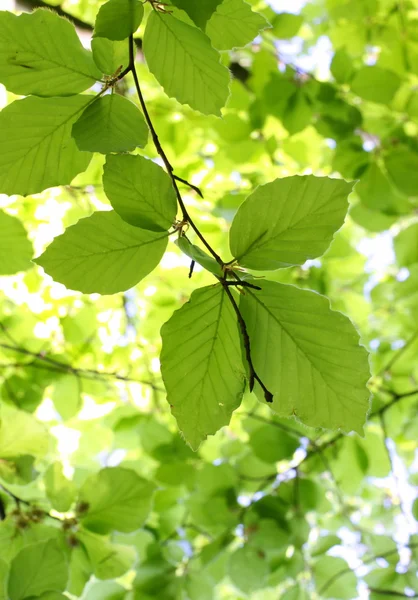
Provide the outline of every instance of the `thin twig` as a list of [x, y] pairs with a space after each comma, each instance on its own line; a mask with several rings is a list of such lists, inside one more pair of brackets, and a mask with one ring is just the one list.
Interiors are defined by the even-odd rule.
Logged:
[[186, 185], [192, 189], [203, 199], [204, 197], [202, 191], [196, 186], [192, 184], [188, 181], [176, 175], [174, 175], [174, 178], [178, 181]]
[[260, 422], [270, 425], [288, 433], [298, 438], [302, 437], [307, 438], [310, 442], [314, 441], [306, 435], [284, 424], [274, 421], [268, 419], [259, 415], [248, 412], [245, 413], [240, 413], [245, 416], [249, 417]]
[[400, 548], [406, 548], [411, 550], [417, 548], [418, 548], [418, 543], [413, 543], [411, 544], [401, 545], [395, 549], [391, 550], [381, 553], [376, 554], [364, 560], [362, 560], [362, 564], [352, 568], [348, 567], [343, 569], [332, 576], [318, 591], [319, 595], [321, 595], [337, 580], [344, 575], [360, 568], [375, 561], [378, 558], [385, 558], [398, 553]]
[[34, 361], [26, 363], [4, 363], [0, 365], [3, 368], [9, 367], [20, 368], [37, 368], [54, 372], [71, 374], [77, 377], [81, 377], [85, 379], [112, 379], [128, 383], [137, 383], [148, 386], [159, 392], [164, 393], [163, 389], [156, 386], [152, 381], [143, 381], [113, 372], [94, 370], [96, 369], [86, 369], [75, 367], [67, 363], [61, 362], [42, 353], [33, 352], [23, 347], [15, 346], [8, 344], [0, 343], [0, 348], [28, 356], [34, 358]]
[[[12, 492], [3, 485], [5, 484], [0, 484], [0, 488], [9, 496], [13, 499], [17, 507], [18, 507], [22, 504], [28, 507], [33, 508], [38, 508], [29, 501], [28, 501], [17, 496]], [[45, 516], [51, 519], [62, 523], [66, 520], [61, 518], [44, 511], [42, 511]]]
[[225, 284], [224, 289], [232, 305], [237, 316], [238, 321], [243, 339], [244, 347], [249, 370], [249, 388], [251, 392], [253, 390], [255, 381], [257, 381], [261, 387], [264, 393], [265, 400], [270, 403], [273, 402], [273, 395], [266, 387], [258, 375], [253, 364], [251, 353], [251, 348], [250, 339], [245, 321], [229, 287]]

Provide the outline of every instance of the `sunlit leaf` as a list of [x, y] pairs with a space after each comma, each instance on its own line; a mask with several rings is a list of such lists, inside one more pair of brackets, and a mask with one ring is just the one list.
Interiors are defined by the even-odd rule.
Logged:
[[64, 591], [67, 582], [68, 574], [68, 568], [64, 554], [55, 540], [49, 540], [36, 544], [32, 544], [22, 549], [13, 560], [11, 564], [8, 586], [8, 593], [11, 600], [22, 600], [34, 596], [39, 596], [45, 592], [54, 591]]
[[114, 211], [97, 212], [67, 229], [64, 234], [56, 238], [43, 254], [35, 260], [58, 282], [63, 283], [69, 288], [88, 293], [98, 292], [104, 294], [111, 294], [129, 289], [135, 285], [158, 265], [167, 245], [167, 236], [127, 225]]
[[79, 150], [104, 153], [132, 151], [137, 147], [142, 147], [146, 145], [148, 137], [148, 129], [141, 113], [137, 107], [127, 99], [117, 94], [111, 94], [100, 98], [89, 105], [74, 124], [72, 130], [72, 135], [75, 140]]
[[222, 426], [228, 424], [232, 413], [240, 404], [244, 388], [244, 383], [238, 326], [235, 314], [223, 288], [219, 285], [195, 290], [189, 302], [176, 312], [161, 330], [163, 345], [161, 357], [161, 368], [171, 410], [186, 440], [193, 449], [197, 449], [200, 444], [208, 435], [213, 434]]
[[111, 40], [123, 40], [136, 31], [139, 26], [144, 13], [143, 3], [139, 0], [109, 0], [102, 5], [97, 15], [94, 31], [94, 36], [107, 38]]
[[102, 76], [93, 61], [91, 53], [83, 48], [73, 25], [49, 10], [38, 10], [30, 14], [24, 14], [17, 16], [5, 11], [0, 12], [0, 81], [7, 89], [16, 94], [33, 94], [39, 96], [66, 96], [76, 94], [92, 86]]
[[83, 507], [81, 514], [81, 520], [84, 526], [92, 531], [100, 533], [107, 533], [113, 530], [124, 532], [134, 531], [142, 525], [150, 510], [152, 497], [155, 488], [154, 484], [140, 477], [132, 470], [121, 467], [101, 469], [98, 474], [90, 476], [82, 486], [79, 496], [79, 502]]
[[30, 97], [15, 101], [0, 112], [0, 193], [28, 195], [36, 193], [53, 186], [69, 184], [76, 175], [86, 169], [91, 159], [91, 153], [79, 151], [71, 135], [72, 126], [83, 110], [91, 100], [92, 96], [73, 96], [66, 98], [42, 98]]
[[229, 72], [219, 61], [219, 54], [212, 47], [208, 38], [204, 33], [169, 14], [160, 14], [153, 11], [148, 20], [144, 38], [144, 52], [149, 68], [163, 87], [168, 96], [176, 98], [181, 104], [188, 104], [193, 108], [205, 114], [212, 114], [220, 116], [220, 109], [225, 105], [229, 92]]
[[108, 156], [104, 169], [103, 183], [105, 192], [115, 210], [123, 220], [131, 225], [153, 231], [166, 231], [173, 225], [177, 210], [177, 200], [171, 180], [164, 170], [153, 162], [140, 156], [120, 155], [122, 156]]
[[[362, 432], [369, 406], [369, 393], [366, 387], [370, 374], [367, 353], [364, 347], [360, 345], [358, 333], [347, 317], [330, 309], [328, 300], [316, 293], [269, 281], [257, 281], [262, 291], [247, 290], [240, 303], [250, 336], [253, 359], [257, 373], [274, 397], [271, 408], [282, 417], [295, 417], [308, 426]], [[264, 401], [264, 395], [260, 387], [256, 384], [255, 390], [260, 401]]]
[[233, 255], [242, 266], [258, 270], [276, 269], [304, 263], [307, 259], [315, 258], [323, 254], [331, 242], [334, 234], [343, 224], [348, 205], [347, 198], [353, 185], [341, 180], [308, 176], [300, 177], [296, 176], [277, 180], [257, 188], [240, 206], [232, 224], [230, 232], [230, 248]]
[[9, 275], [26, 270], [32, 266], [30, 261], [33, 255], [33, 248], [27, 237], [27, 233], [21, 222], [16, 218], [0, 210], [0, 275]]

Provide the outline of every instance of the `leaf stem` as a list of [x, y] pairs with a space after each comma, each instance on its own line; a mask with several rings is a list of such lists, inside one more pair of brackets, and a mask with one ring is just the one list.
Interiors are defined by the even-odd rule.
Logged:
[[[238, 276], [234, 276], [238, 282], [228, 282], [226, 278], [225, 263], [205, 238], [192, 219], [185, 205], [177, 183], [179, 181], [187, 185], [193, 189], [202, 197], [202, 193], [200, 189], [174, 174], [174, 169], [169, 160], [162, 146], [157, 133], [150, 116], [146, 104], [141, 88], [135, 66], [135, 46], [132, 34], [129, 38], [129, 69], [132, 73], [138, 98], [146, 121], [152, 137], [154, 145], [165, 166], [167, 172], [171, 179], [183, 217], [183, 221], [188, 223], [202, 243], [224, 271], [224, 277], [218, 277], [218, 280], [223, 287], [230, 301], [237, 316], [240, 329], [242, 334], [246, 358], [249, 369], [249, 387], [251, 392], [254, 386], [254, 382], [257, 381], [263, 390], [266, 401], [273, 402], [273, 396], [263, 383], [257, 374], [252, 361], [250, 345], [250, 340], [245, 321], [230, 289], [230, 285], [242, 285], [247, 287], [251, 287], [242, 282]], [[189, 275], [193, 272], [191, 268]]]
[[245, 321], [243, 317], [236, 301], [228, 285], [224, 279], [223, 286], [225, 291], [233, 307], [236, 314], [242, 335], [246, 357], [249, 369], [249, 387], [250, 391], [253, 391], [255, 381], [257, 381], [261, 387], [264, 393], [265, 400], [270, 403], [273, 402], [273, 395], [266, 387], [260, 378], [257, 374], [252, 361], [250, 339]]

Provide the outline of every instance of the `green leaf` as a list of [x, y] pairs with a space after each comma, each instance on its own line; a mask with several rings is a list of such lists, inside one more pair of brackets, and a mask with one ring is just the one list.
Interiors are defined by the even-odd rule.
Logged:
[[106, 580], [121, 577], [131, 568], [136, 559], [136, 553], [134, 547], [125, 546], [111, 543], [106, 537], [84, 530], [80, 530], [77, 535], [77, 539], [84, 547], [87, 553], [91, 563], [95, 577]]
[[261, 556], [257, 551], [250, 547], [244, 546], [231, 554], [228, 563], [228, 574], [235, 586], [240, 590], [246, 594], [250, 594], [255, 591], [265, 586], [266, 580], [269, 572], [269, 568], [267, 560]]
[[193, 244], [184, 236], [180, 236], [175, 242], [182, 252], [190, 258], [199, 264], [204, 268], [215, 275], [219, 277], [223, 277], [223, 272], [219, 264], [212, 257], [207, 254], [197, 246]]
[[72, 135], [79, 149], [83, 151], [99, 152], [103, 154], [108, 154], [112, 152], [120, 152], [131, 151], [138, 147], [144, 147], [148, 139], [148, 128], [140, 110], [129, 100], [117, 94], [113, 93], [97, 99], [88, 106], [73, 126]]
[[7, 585], [9, 573], [9, 566], [6, 561], [0, 558], [0, 600], [8, 600], [7, 595]]
[[179, 309], [161, 329], [161, 335], [163, 344], [161, 355], [161, 372], [167, 391], [167, 398], [179, 427], [190, 446], [195, 450], [206, 437], [229, 423], [232, 413], [240, 404], [244, 389], [244, 379], [239, 334], [236, 316], [222, 286], [217, 285], [199, 289], [193, 292], [189, 302]]
[[349, 55], [346, 52], [345, 48], [339, 48], [335, 54], [332, 61], [330, 69], [333, 76], [337, 82], [341, 84], [348, 83], [351, 79], [354, 73], [353, 62]]
[[33, 416], [26, 412], [11, 407], [2, 402], [0, 413], [0, 458], [6, 459], [19, 456], [30, 455], [38, 457], [43, 457], [48, 452], [49, 444], [49, 440], [45, 426], [37, 421]]
[[[350, 600], [358, 597], [357, 588], [357, 579], [354, 572], [350, 571], [347, 562], [341, 558], [329, 556], [324, 556], [315, 563], [313, 567], [313, 572], [316, 585], [321, 598], [329, 598], [337, 600]], [[333, 582], [333, 577], [344, 570], [348, 571]]]
[[366, 207], [363, 203], [360, 202], [351, 206], [350, 209], [349, 214], [352, 220], [359, 225], [369, 231], [376, 232], [380, 232], [390, 228], [396, 221], [396, 216], [392, 216], [376, 211], [374, 211]]
[[50, 276], [70, 289], [75, 289], [84, 293], [92, 293], [111, 294], [126, 290], [134, 286], [157, 266], [163, 255], [167, 244], [167, 233], [159, 234], [134, 227], [126, 223], [113, 211], [97, 212], [68, 228], [62, 235], [57, 237], [42, 255], [34, 261], [41, 265]]
[[105, 192], [113, 207], [122, 219], [133, 226], [153, 231], [166, 231], [173, 225], [177, 210], [177, 201], [175, 192], [170, 178], [162, 168], [153, 162], [140, 156], [120, 155], [122, 156], [108, 156], [104, 168], [103, 183]]
[[222, 0], [199, 0], [199, 3], [194, 0], [171, 0], [171, 3], [178, 8], [184, 10], [197, 26], [204, 30], [208, 21], [217, 8], [222, 2]]
[[213, 592], [215, 583], [212, 578], [203, 572], [195, 573], [191, 572], [186, 574], [184, 585], [188, 600], [213, 600]]
[[16, 94], [43, 96], [69, 96], [85, 90], [93, 85], [102, 75], [93, 62], [91, 53], [83, 48], [74, 27], [70, 22], [51, 11], [40, 9], [30, 14], [14, 15], [6, 11], [0, 11], [0, 82], [4, 84], [8, 90]]
[[303, 16], [291, 13], [282, 12], [274, 18], [272, 23], [274, 36], [279, 40], [284, 39], [289, 39], [297, 35], [301, 26], [303, 22]]
[[79, 496], [79, 502], [88, 505], [88, 509], [79, 516], [83, 526], [97, 533], [107, 533], [113, 530], [124, 532], [131, 532], [141, 527], [147, 517], [151, 507], [152, 496], [155, 489], [155, 485], [139, 476], [135, 471], [121, 467], [105, 468], [98, 473], [89, 477], [82, 486]]
[[94, 32], [94, 37], [103, 37], [112, 40], [123, 40], [127, 38], [137, 30], [143, 17], [144, 12], [143, 3], [139, 0], [110, 0], [101, 6], [96, 18]]
[[418, 223], [414, 223], [399, 233], [394, 239], [394, 246], [397, 262], [400, 267], [407, 267], [415, 263], [418, 263]]
[[86, 594], [82, 596], [86, 600], [123, 600], [126, 596], [127, 592], [126, 588], [123, 587], [115, 582], [106, 582], [98, 581], [90, 585], [86, 591]]
[[19, 219], [8, 214], [0, 209], [0, 276], [5, 275], [11, 275], [26, 270], [32, 266], [31, 261], [33, 254], [33, 250], [32, 245], [28, 239], [26, 231]]
[[[248, 288], [241, 298], [240, 306], [250, 335], [252, 356], [256, 371], [274, 397], [271, 408], [281, 416], [286, 417], [294, 416], [306, 425], [331, 429], [340, 429], [346, 432], [356, 431], [361, 434], [369, 405], [369, 394], [366, 384], [370, 376], [367, 353], [364, 347], [359, 345], [359, 335], [347, 317], [330, 309], [328, 299], [313, 292], [273, 282], [256, 280], [262, 290], [254, 292]], [[264, 401], [264, 396], [260, 387], [256, 384], [255, 390], [259, 400]]]
[[[56, 592], [47, 592], [36, 598], [38, 599], [35, 600], [68, 600], [68, 596], [63, 595], [63, 594]], [[33, 600], [35, 599], [30, 599]]]
[[46, 494], [54, 509], [60, 512], [65, 512], [69, 510], [75, 499], [76, 491], [75, 483], [64, 476], [62, 463], [56, 462], [49, 466], [44, 475], [45, 488]]
[[377, 163], [372, 163], [367, 169], [355, 187], [355, 190], [364, 205], [368, 208], [375, 211], [380, 211], [389, 214], [401, 213], [403, 206], [406, 202], [393, 186], [381, 168]]
[[[57, 378], [53, 383], [51, 395], [51, 399], [53, 402], [56, 410], [64, 421], [69, 420], [77, 414], [81, 408], [82, 402], [80, 393], [81, 391], [80, 382], [76, 375], [72, 374], [64, 374]], [[88, 335], [83, 337], [83, 339], [88, 338]], [[87, 332], [83, 329], [84, 334]]]
[[293, 586], [295, 587], [290, 588], [282, 595], [281, 600], [309, 600], [309, 595], [307, 591], [302, 587], [299, 585]]
[[288, 100], [281, 119], [284, 127], [288, 130], [289, 134], [293, 135], [302, 131], [311, 123], [313, 116], [313, 112], [311, 104], [308, 97], [302, 88], [298, 88]]
[[76, 175], [86, 169], [91, 159], [91, 153], [80, 152], [71, 136], [72, 126], [81, 112], [91, 100], [92, 96], [74, 96], [66, 98], [42, 98], [30, 97], [13, 102], [0, 112], [0, 193], [28, 195], [40, 192], [52, 186], [69, 184]]
[[24, 547], [16, 556], [11, 563], [8, 591], [11, 600], [22, 600], [31, 596], [36, 596], [48, 591], [64, 591], [66, 586], [68, 575], [68, 568], [65, 556], [59, 547], [57, 541], [52, 539]]
[[86, 594], [82, 596], [86, 600], [121, 600], [125, 599], [127, 594], [127, 589], [115, 582], [109, 582], [97, 581], [87, 587]]
[[418, 153], [413, 152], [405, 148], [400, 148], [387, 155], [385, 159], [385, 164], [389, 175], [398, 190], [407, 196], [418, 196]]
[[412, 514], [415, 520], [418, 521], [418, 498], [416, 498], [413, 503], [412, 508]]
[[230, 246], [231, 252], [242, 266], [257, 270], [276, 269], [304, 263], [308, 259], [315, 258], [323, 254], [331, 242], [334, 234], [343, 224], [348, 205], [347, 197], [353, 186], [342, 180], [323, 178], [317, 178], [313, 176], [295, 176], [279, 179], [259, 187], [245, 200], [238, 210], [230, 229]]
[[67, 587], [67, 591], [71, 594], [78, 596], [83, 595], [83, 591], [92, 574], [92, 566], [86, 550], [81, 544], [72, 549], [69, 568], [69, 579]]
[[149, 17], [144, 36], [143, 49], [149, 69], [163, 87], [168, 96], [176, 98], [181, 104], [189, 104], [191, 108], [207, 114], [221, 115], [221, 108], [225, 105], [229, 92], [229, 73], [227, 68], [220, 64], [218, 51], [213, 49], [207, 36], [199, 30], [183, 22], [169, 14], [160, 14], [154, 11]]
[[312, 557], [316, 557], [326, 553], [332, 547], [337, 545], [341, 545], [342, 540], [338, 536], [334, 534], [331, 534], [320, 537], [313, 548], [312, 547], [311, 553]]
[[129, 63], [129, 47], [127, 41], [113, 41], [106, 38], [94, 37], [91, 42], [93, 58], [97, 66], [101, 72], [107, 75], [112, 75], [119, 69], [123, 69], [127, 67]]
[[210, 39], [213, 46], [219, 50], [227, 50], [242, 47], [254, 40], [261, 30], [265, 29], [269, 24], [263, 16], [251, 10], [251, 6], [243, 0], [223, 0], [211, 17], [206, 26], [206, 32]]
[[390, 104], [401, 83], [399, 76], [391, 71], [377, 66], [364, 66], [354, 76], [350, 84], [352, 92], [359, 96], [363, 99], [372, 102], [383, 104]]
[[286, 459], [290, 460], [293, 454], [300, 445], [297, 437], [277, 428], [273, 424], [260, 427], [251, 433], [250, 442], [256, 456], [261, 460], [268, 463], [272, 463]]

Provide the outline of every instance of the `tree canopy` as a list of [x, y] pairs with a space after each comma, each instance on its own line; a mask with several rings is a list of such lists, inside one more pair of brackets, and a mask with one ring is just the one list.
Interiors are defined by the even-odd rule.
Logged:
[[18, 0], [0, 15], [0, 600], [236, 600], [385, 599], [389, 597], [418, 597], [418, 217], [418, 0], [318, 0], [295, 2], [276, 0], [63, 0]]

